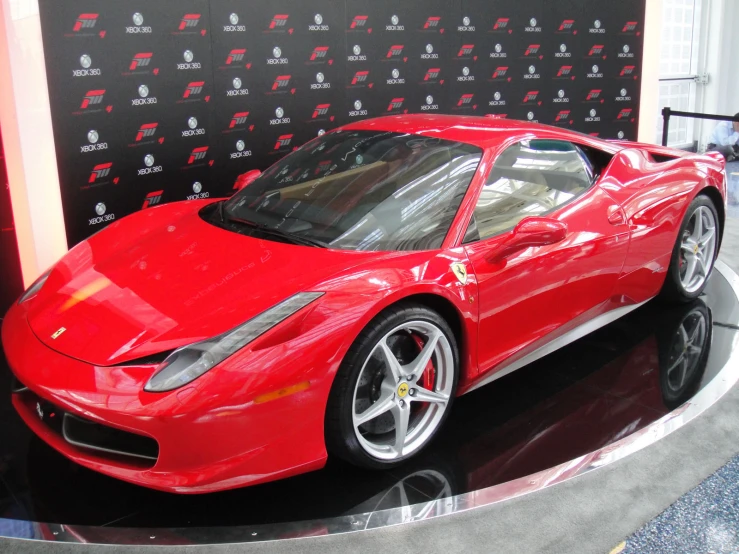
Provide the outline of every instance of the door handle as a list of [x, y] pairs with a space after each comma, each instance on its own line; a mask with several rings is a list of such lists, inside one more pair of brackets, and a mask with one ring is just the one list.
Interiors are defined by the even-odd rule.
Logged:
[[622, 225], [626, 223], [626, 218], [624, 213], [620, 206], [617, 205], [613, 205], [608, 208], [608, 220], [610, 224], [617, 225]]

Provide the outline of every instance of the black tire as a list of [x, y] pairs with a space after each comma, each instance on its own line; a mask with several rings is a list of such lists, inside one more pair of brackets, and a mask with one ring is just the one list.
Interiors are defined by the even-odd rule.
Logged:
[[[330, 454], [341, 458], [354, 465], [369, 469], [387, 469], [398, 466], [425, 450], [444, 424], [451, 410], [459, 379], [459, 356], [457, 343], [454, 334], [446, 320], [437, 313], [423, 305], [409, 302], [403, 302], [388, 308], [376, 316], [361, 332], [348, 351], [335, 377], [329, 397], [325, 419], [325, 438], [327, 449]], [[443, 332], [451, 347], [453, 359], [453, 382], [451, 394], [442, 417], [435, 430], [422, 446], [408, 455], [391, 461], [380, 459], [369, 454], [361, 445], [355, 434], [352, 416], [354, 409], [354, 391], [365, 362], [383, 337], [398, 326], [411, 321], [423, 321], [433, 324]]]
[[709, 275], [713, 268], [719, 249], [719, 238], [721, 225], [716, 208], [712, 200], [704, 195], [698, 195], [689, 205], [677, 235], [665, 281], [659, 295], [661, 300], [671, 303], [687, 303], [700, 296], [705, 288], [709, 279], [707, 277], [700, 288], [689, 293], [683, 285], [680, 278], [681, 250], [682, 240], [687, 230], [692, 216], [698, 208], [704, 206], [710, 209], [713, 214], [716, 225], [716, 246]]

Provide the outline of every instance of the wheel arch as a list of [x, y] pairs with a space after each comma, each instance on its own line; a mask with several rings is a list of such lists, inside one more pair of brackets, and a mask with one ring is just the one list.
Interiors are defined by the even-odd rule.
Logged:
[[721, 247], [725, 226], [725, 220], [726, 216], [724, 202], [722, 195], [716, 187], [708, 185], [699, 191], [696, 197], [703, 195], [709, 198], [713, 202], [719, 217], [719, 249]]

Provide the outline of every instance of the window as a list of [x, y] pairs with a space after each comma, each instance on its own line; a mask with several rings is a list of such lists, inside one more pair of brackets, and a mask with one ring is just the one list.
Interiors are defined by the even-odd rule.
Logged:
[[417, 135], [375, 131], [338, 131], [318, 137], [285, 157], [237, 194], [225, 206], [224, 222], [237, 226], [246, 223], [260, 230], [248, 232], [272, 238], [278, 235], [322, 243], [329, 248], [366, 251], [387, 250], [420, 250], [440, 248], [482, 157], [482, 150], [474, 145]]
[[[655, 142], [661, 142], [663, 123], [661, 112], [662, 108], [667, 107], [681, 111], [696, 111], [696, 87], [695, 78], [697, 73], [698, 33], [700, 16], [701, 0], [663, 0], [662, 9], [662, 25], [660, 63], [659, 105], [660, 113], [657, 124]], [[671, 119], [668, 135], [668, 146], [687, 146], [693, 143], [693, 119], [678, 117]]]
[[482, 190], [465, 237], [465, 243], [490, 237], [512, 228], [525, 217], [544, 215], [580, 195], [591, 186], [594, 178], [591, 164], [579, 148], [571, 143], [557, 140], [532, 140], [518, 143], [505, 150], [497, 159]]

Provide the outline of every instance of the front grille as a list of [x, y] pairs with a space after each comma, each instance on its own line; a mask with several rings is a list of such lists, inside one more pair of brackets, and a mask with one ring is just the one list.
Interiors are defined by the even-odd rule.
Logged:
[[136, 461], [136, 465], [144, 464], [148, 467], [154, 466], [159, 454], [158, 442], [151, 438], [104, 425], [70, 413], [41, 398], [27, 388], [23, 388], [19, 392], [28, 408], [34, 410], [44, 424], [68, 443], [79, 448], [94, 451], [104, 456], [119, 459], [126, 459], [130, 462]]

